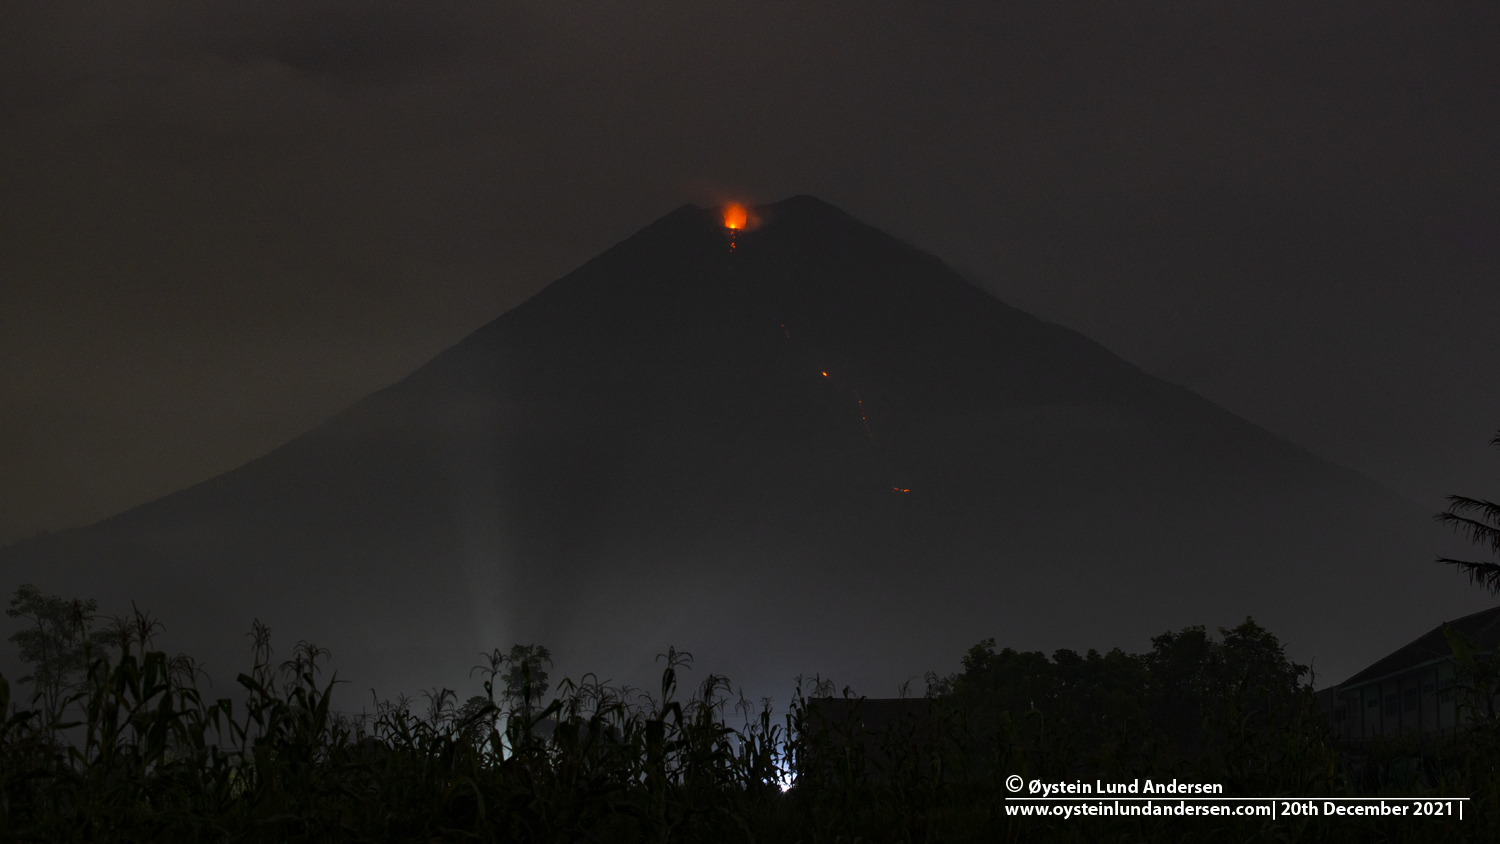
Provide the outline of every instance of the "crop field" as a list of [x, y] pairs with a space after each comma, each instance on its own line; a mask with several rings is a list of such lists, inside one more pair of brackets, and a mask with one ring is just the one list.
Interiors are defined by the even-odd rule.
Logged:
[[[33, 673], [0, 682], [0, 841], [292, 842], [421, 841], [577, 842], [1344, 841], [1488, 841], [1500, 839], [1500, 740], [1485, 707], [1468, 706], [1470, 728], [1455, 734], [1350, 746], [1333, 741], [1302, 667], [1288, 662], [1276, 637], [1251, 621], [1216, 634], [1197, 627], [1163, 634], [1148, 653], [1019, 653], [984, 641], [967, 652], [958, 675], [928, 675], [925, 690], [902, 701], [865, 701], [820, 678], [804, 679], [785, 713], [735, 695], [729, 679], [709, 674], [690, 684], [691, 656], [668, 649], [659, 687], [645, 690], [605, 686], [588, 678], [550, 683], [547, 648], [523, 645], [489, 654], [476, 669], [487, 693], [462, 701], [443, 689], [358, 710], [324, 669], [328, 653], [304, 641], [278, 660], [266, 629], [258, 628], [237, 698], [206, 699], [192, 660], [153, 649], [154, 622], [143, 614], [101, 625], [90, 602], [47, 598], [22, 589], [10, 607], [33, 626], [14, 637]], [[1469, 798], [1462, 817], [1057, 817], [1016, 812], [1019, 782], [1115, 786], [1147, 780], [1214, 784], [1227, 796], [1321, 799], [1342, 797]], [[1482, 664], [1457, 691], [1472, 703], [1494, 693]]]

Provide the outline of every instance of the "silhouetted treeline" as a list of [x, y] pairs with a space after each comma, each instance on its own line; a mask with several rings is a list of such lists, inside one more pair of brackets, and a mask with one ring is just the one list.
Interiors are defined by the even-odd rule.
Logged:
[[[11, 605], [36, 625], [17, 642], [31, 648], [30, 698], [0, 679], [0, 841], [500, 841], [504, 842], [1162, 840], [1495, 840], [1500, 792], [1494, 725], [1486, 721], [1441, 745], [1393, 742], [1356, 750], [1335, 744], [1305, 682], [1306, 670], [1289, 662], [1275, 636], [1250, 621], [1216, 636], [1198, 627], [1162, 635], [1149, 653], [1021, 653], [984, 641], [969, 651], [957, 676], [929, 676], [927, 696], [903, 704], [861, 700], [849, 692], [835, 708], [823, 680], [801, 688], [784, 715], [734, 695], [727, 679], [709, 674], [689, 695], [678, 691], [691, 657], [669, 649], [659, 687], [646, 691], [546, 678], [547, 649], [534, 645], [493, 652], [482, 667], [485, 693], [461, 703], [445, 689], [352, 713], [321, 669], [328, 653], [304, 641], [279, 663], [262, 627], [237, 700], [206, 698], [192, 662], [152, 649], [153, 622], [141, 615], [95, 631], [85, 604], [24, 593]], [[1151, 779], [1219, 783], [1230, 796], [1470, 796], [1464, 820], [1020, 818], [1005, 812], [1011, 776], [1050, 781]], [[866, 705], [906, 713], [870, 728], [862, 712]]]
[[1196, 759], [1206, 752], [1223, 752], [1211, 740], [1222, 735], [1221, 722], [1229, 716], [1238, 720], [1247, 737], [1264, 738], [1290, 727], [1305, 728], [1315, 735], [1320, 719], [1312, 716], [1308, 669], [1289, 661], [1275, 636], [1249, 620], [1215, 638], [1204, 627], [1190, 627], [1153, 638], [1153, 649], [1145, 654], [1058, 651], [1050, 658], [1039, 652], [996, 651], [993, 639], [974, 646], [964, 657], [962, 674], [929, 683], [952, 698], [956, 709], [964, 711], [978, 734], [1009, 730], [1036, 742], [1060, 742], [1085, 757], [1127, 750], [1178, 759]]

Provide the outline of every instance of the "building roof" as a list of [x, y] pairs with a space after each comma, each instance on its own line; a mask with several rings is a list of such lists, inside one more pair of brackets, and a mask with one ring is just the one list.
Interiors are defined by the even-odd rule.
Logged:
[[900, 723], [903, 719], [912, 718], [921, 721], [930, 716], [932, 701], [924, 697], [894, 699], [822, 697], [806, 699], [807, 711], [815, 716], [824, 720], [828, 726], [833, 726], [851, 723], [855, 720], [869, 732], [879, 732]]
[[1494, 607], [1438, 626], [1412, 642], [1377, 661], [1339, 685], [1341, 689], [1364, 684], [1417, 666], [1434, 660], [1452, 656], [1452, 651], [1443, 632], [1446, 627], [1451, 627], [1463, 634], [1473, 646], [1482, 651], [1493, 651], [1500, 643], [1500, 607]]

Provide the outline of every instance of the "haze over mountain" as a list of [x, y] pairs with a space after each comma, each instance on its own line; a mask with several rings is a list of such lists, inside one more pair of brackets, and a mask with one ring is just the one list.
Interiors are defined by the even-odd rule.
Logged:
[[94, 596], [116, 611], [133, 599], [165, 620], [173, 646], [204, 656], [220, 685], [243, 667], [244, 632], [256, 616], [271, 625], [283, 650], [302, 637], [333, 649], [342, 676], [390, 692], [458, 681], [483, 649], [534, 640], [552, 647], [562, 672], [642, 681], [668, 643], [696, 653], [700, 672], [726, 673], [752, 690], [782, 694], [793, 674], [819, 672], [877, 697], [930, 667], [945, 672], [981, 637], [1022, 648], [1146, 646], [1147, 637], [1184, 624], [1232, 625], [1251, 614], [1335, 682], [1439, 620], [1482, 606], [1482, 597], [1430, 562], [1442, 539], [1423, 512], [1358, 474], [1323, 461], [1187, 391], [1150, 376], [1081, 335], [1004, 305], [938, 261], [808, 196], [756, 209], [761, 225], [730, 240], [717, 210], [684, 206], [580, 267], [402, 380], [255, 462], [100, 523], [0, 549], [5, 588], [30, 580], [49, 592]]

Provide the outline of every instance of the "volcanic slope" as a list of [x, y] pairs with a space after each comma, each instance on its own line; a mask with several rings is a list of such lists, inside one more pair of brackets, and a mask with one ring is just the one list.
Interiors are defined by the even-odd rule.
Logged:
[[1184, 624], [1232, 625], [1252, 614], [1335, 680], [1443, 618], [1469, 611], [1477, 600], [1431, 564], [1434, 536], [1425, 515], [1356, 473], [1324, 462], [1180, 388], [1149, 376], [1085, 337], [1002, 304], [933, 258], [809, 196], [755, 209], [764, 224], [729, 243], [717, 211], [683, 206], [564, 277], [402, 380], [264, 457], [227, 474], [95, 524], [0, 551], [2, 580], [156, 611], [176, 646], [205, 656], [220, 685], [244, 666], [244, 632], [256, 616], [272, 626], [283, 649], [301, 637], [331, 648], [343, 677], [391, 692], [459, 681], [481, 650], [534, 640], [554, 649], [561, 672], [643, 682], [668, 643], [696, 653], [699, 666], [778, 693], [794, 674], [819, 672], [877, 697], [926, 669], [952, 670], [963, 650], [985, 636], [1022, 648], [1147, 646], [1147, 637]]

